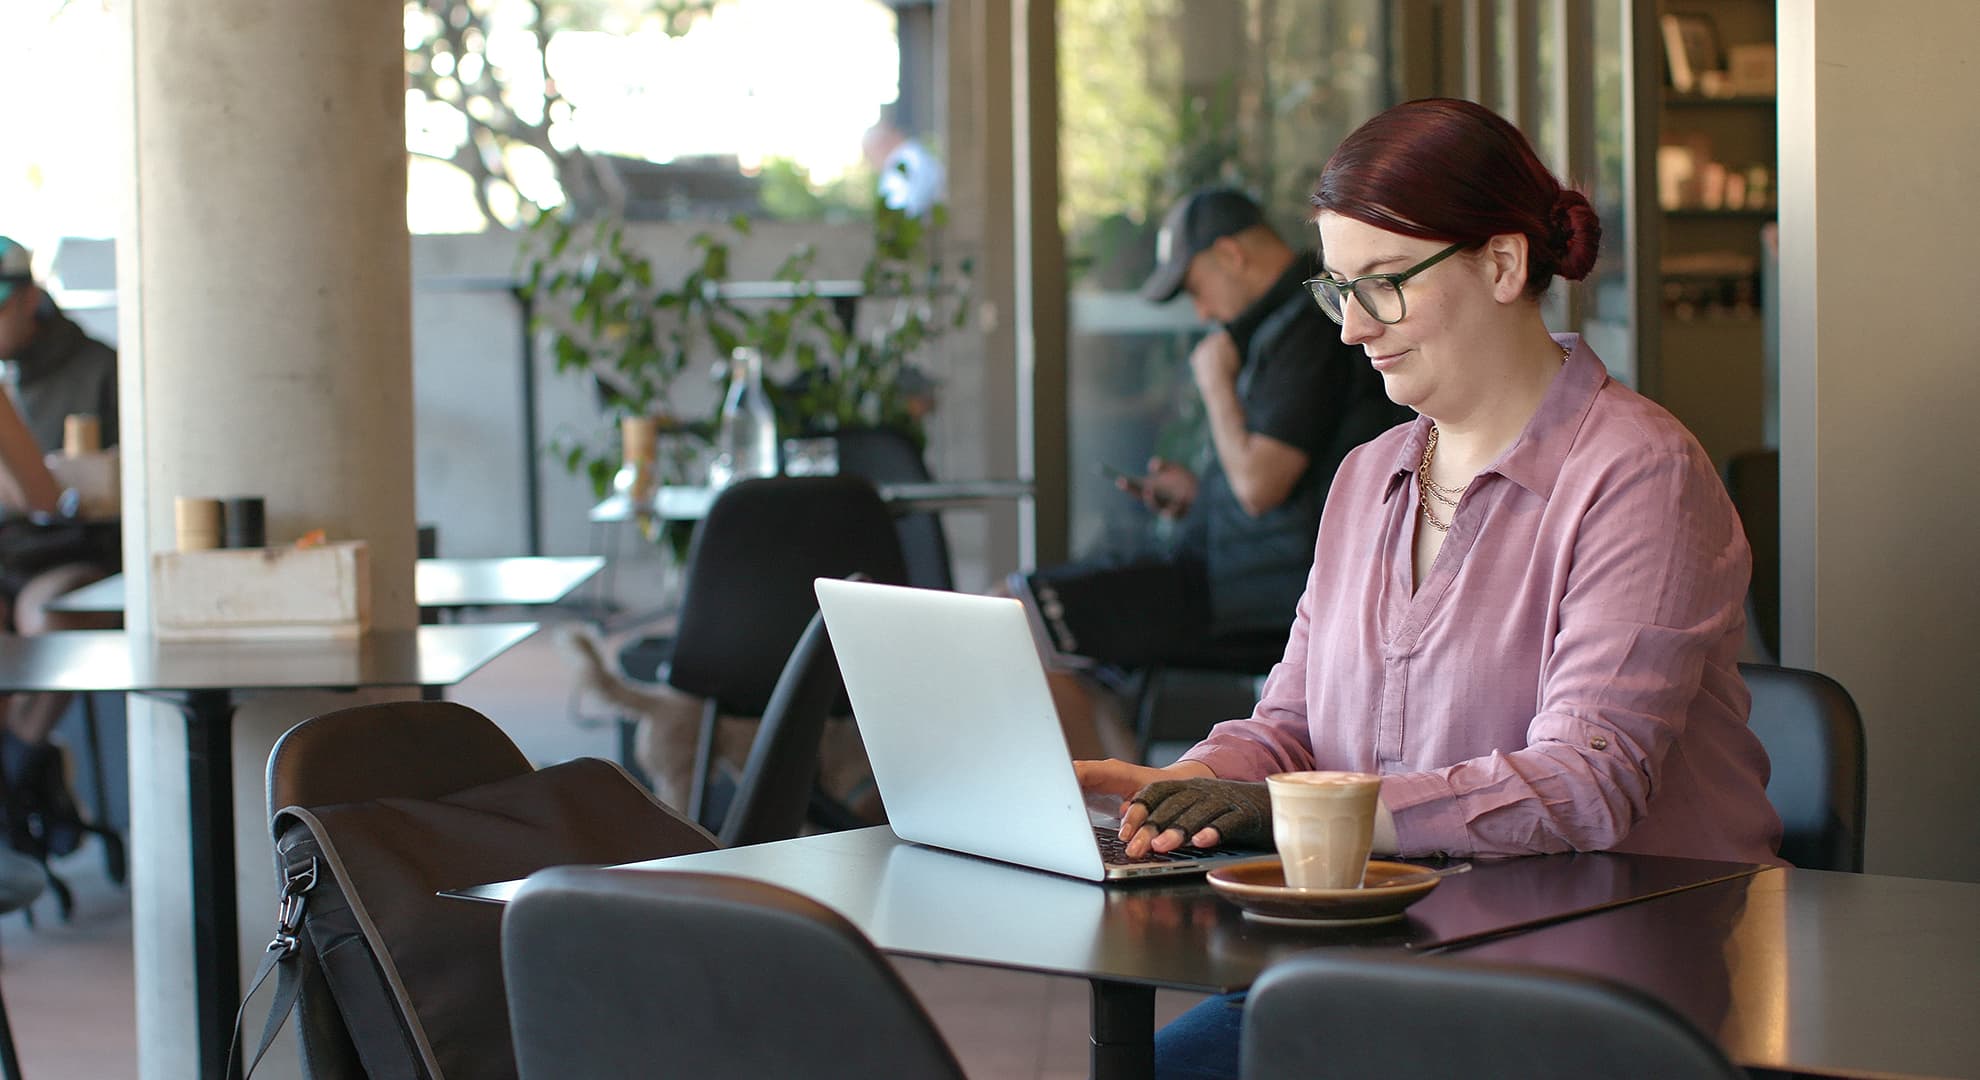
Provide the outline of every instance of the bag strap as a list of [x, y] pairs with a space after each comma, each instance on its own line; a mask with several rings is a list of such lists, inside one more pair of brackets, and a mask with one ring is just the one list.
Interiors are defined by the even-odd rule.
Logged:
[[[310, 857], [307, 862], [288, 871], [279, 902], [277, 930], [261, 959], [236, 1015], [228, 1052], [225, 1075], [228, 1080], [244, 1080], [251, 1076], [296, 1005], [303, 985], [317, 961], [315, 951], [301, 930], [309, 892], [318, 883], [318, 858]], [[237, 1055], [241, 1042], [247, 1005], [272, 972], [278, 972], [276, 987], [257, 1047], [243, 1074]]]
[[354, 901], [349, 894], [328, 888], [314, 916], [303, 925], [310, 949], [366, 1077], [370, 1080], [425, 1080], [427, 1072], [418, 1064], [420, 1053], [380, 974], [379, 964], [368, 938], [358, 929]]

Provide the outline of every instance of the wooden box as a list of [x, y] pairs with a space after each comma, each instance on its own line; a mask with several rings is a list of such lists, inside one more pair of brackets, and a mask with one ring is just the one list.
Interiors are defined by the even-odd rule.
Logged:
[[370, 580], [368, 546], [364, 541], [347, 541], [306, 548], [284, 547], [163, 552], [153, 554], [153, 590], [155, 631], [160, 640], [232, 640], [320, 638], [354, 638], [368, 631], [370, 620]]

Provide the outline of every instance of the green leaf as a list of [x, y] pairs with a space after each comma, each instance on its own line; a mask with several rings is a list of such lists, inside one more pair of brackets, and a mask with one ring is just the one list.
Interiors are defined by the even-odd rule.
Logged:
[[602, 499], [608, 493], [616, 468], [610, 460], [599, 457], [595, 457], [586, 462], [586, 469], [590, 478], [595, 498]]

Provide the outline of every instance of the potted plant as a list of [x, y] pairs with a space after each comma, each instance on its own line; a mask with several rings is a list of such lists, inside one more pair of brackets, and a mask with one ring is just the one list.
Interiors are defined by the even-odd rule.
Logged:
[[713, 434], [714, 416], [681, 417], [671, 398], [679, 379], [702, 362], [719, 361], [740, 346], [755, 347], [764, 358], [781, 436], [814, 435], [848, 427], [894, 427], [925, 446], [924, 419], [932, 405], [934, 382], [916, 363], [918, 353], [967, 320], [971, 267], [965, 260], [952, 274], [930, 250], [947, 216], [940, 206], [926, 219], [912, 217], [875, 200], [872, 250], [858, 279], [862, 302], [892, 306], [863, 333], [848, 323], [831, 299], [818, 295], [813, 278], [816, 252], [807, 245], [785, 256], [771, 280], [788, 287], [742, 302], [729, 293], [731, 238], [749, 236], [751, 222], [741, 215], [727, 223], [728, 236], [711, 231], [694, 236], [695, 261], [677, 282], [662, 282], [652, 260], [628, 243], [626, 225], [612, 218], [585, 225], [548, 212], [535, 221], [524, 244], [525, 287], [537, 306], [539, 327], [549, 334], [557, 370], [594, 380], [605, 407], [597, 432], [552, 440], [551, 450], [572, 472], [585, 474], [600, 498], [641, 448], [616, 445], [610, 434], [627, 417], [654, 417], [653, 428], [673, 452], [658, 454], [655, 465], [664, 481], [686, 480], [686, 463]]

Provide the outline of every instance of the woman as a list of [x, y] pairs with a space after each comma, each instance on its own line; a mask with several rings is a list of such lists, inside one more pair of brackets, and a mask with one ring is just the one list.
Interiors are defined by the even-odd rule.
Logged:
[[[1321, 767], [1383, 775], [1375, 851], [1480, 856], [1600, 849], [1774, 863], [1780, 823], [1765, 798], [1766, 754], [1745, 726], [1750, 698], [1737, 670], [1751, 557], [1736, 515], [1702, 448], [1666, 411], [1614, 381], [1579, 337], [1548, 335], [1539, 302], [1555, 275], [1579, 280], [1594, 264], [1601, 228], [1585, 197], [1558, 184], [1516, 129], [1476, 103], [1436, 99], [1398, 105], [1362, 125], [1330, 157], [1312, 198], [1325, 259], [1311, 290], [1383, 378], [1388, 395], [1421, 415], [1358, 448], [1343, 462], [1327, 500], [1312, 568], [1285, 651], [1251, 717], [1220, 724], [1176, 764], [1161, 770], [1111, 760], [1077, 763], [1086, 790], [1129, 798], [1122, 831], [1132, 853], [1227, 840], [1269, 844], [1269, 802], [1259, 781], [1273, 772]], [[1191, 1037], [1235, 1073], [1236, 1008], [1215, 998], [1157, 1040], [1168, 1069]]]

